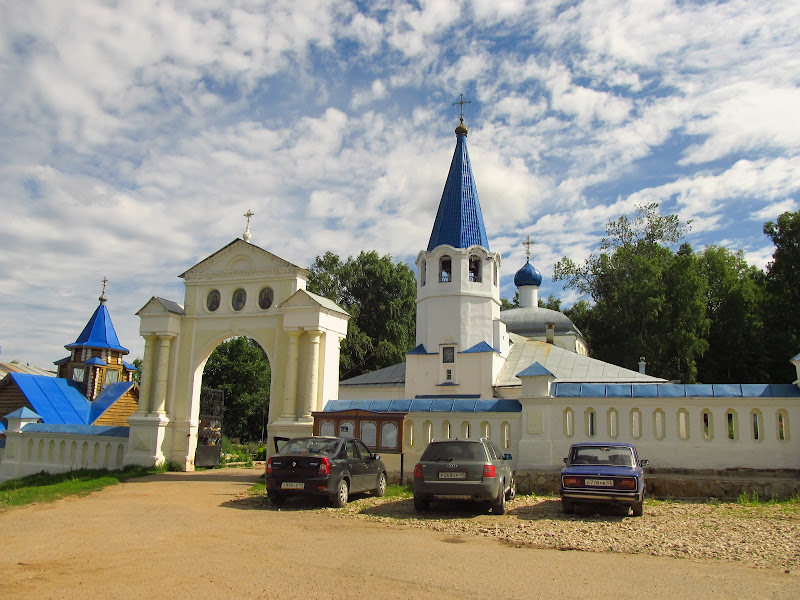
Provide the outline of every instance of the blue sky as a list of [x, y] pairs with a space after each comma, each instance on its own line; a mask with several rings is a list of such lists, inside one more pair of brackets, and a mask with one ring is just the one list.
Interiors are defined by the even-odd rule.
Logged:
[[532, 261], [545, 277], [540, 294], [576, 299], [551, 278], [553, 264], [564, 254], [580, 262], [596, 249], [606, 223], [648, 201], [693, 223], [687, 239], [697, 250], [710, 243], [743, 250], [749, 262], [763, 268], [774, 250], [762, 231], [763, 223], [797, 207], [800, 185], [800, 4], [795, 0], [708, 2], [645, 0], [426, 2], [271, 1], [242, 0], [177, 2], [149, 0], [72, 2], [27, 0], [0, 4], [0, 360], [47, 366], [64, 355], [96, 307], [103, 277], [108, 277], [108, 306], [121, 343], [131, 350], [130, 359], [143, 355], [136, 313], [153, 294], [183, 303], [180, 273], [243, 234], [247, 209], [254, 211], [251, 242], [305, 268], [327, 250], [345, 257], [373, 249], [411, 263], [426, 246], [454, 148], [459, 94], [464, 93], [469, 150], [491, 248], [503, 255], [503, 295], [513, 297], [513, 274], [524, 262], [523, 238], [535, 239]]

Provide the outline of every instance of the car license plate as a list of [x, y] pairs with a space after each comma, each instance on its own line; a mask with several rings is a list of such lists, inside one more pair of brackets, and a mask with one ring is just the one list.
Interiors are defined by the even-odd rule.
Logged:
[[601, 479], [585, 479], [585, 485], [589, 486], [600, 487], [613, 487], [614, 483], [613, 480]]
[[283, 489], [303, 489], [304, 487], [304, 483], [300, 482], [282, 482], [281, 487]]
[[457, 472], [439, 472], [439, 479], [466, 479], [466, 473], [462, 471]]

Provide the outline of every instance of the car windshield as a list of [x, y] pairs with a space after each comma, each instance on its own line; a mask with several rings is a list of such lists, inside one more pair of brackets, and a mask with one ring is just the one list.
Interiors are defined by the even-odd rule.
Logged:
[[625, 447], [603, 446], [585, 446], [573, 448], [570, 464], [608, 465], [629, 466], [633, 466], [633, 457], [630, 448]]
[[320, 454], [330, 456], [334, 456], [337, 452], [340, 445], [340, 440], [333, 438], [300, 438], [290, 440], [284, 445], [278, 454]]
[[442, 443], [433, 443], [428, 446], [422, 456], [420, 460], [431, 461], [444, 461], [449, 462], [455, 460], [470, 460], [483, 461], [487, 459], [481, 443], [475, 442], [444, 442]]

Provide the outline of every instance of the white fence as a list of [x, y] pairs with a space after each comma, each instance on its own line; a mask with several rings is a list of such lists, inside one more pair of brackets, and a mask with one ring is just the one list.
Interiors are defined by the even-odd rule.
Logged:
[[113, 470], [123, 468], [128, 442], [128, 427], [118, 427], [49, 425], [33, 423], [25, 425], [17, 431], [10, 430], [6, 432], [6, 447], [0, 450], [0, 481], [21, 477], [43, 471], [51, 473], [56, 473], [85, 468], [104, 468]]

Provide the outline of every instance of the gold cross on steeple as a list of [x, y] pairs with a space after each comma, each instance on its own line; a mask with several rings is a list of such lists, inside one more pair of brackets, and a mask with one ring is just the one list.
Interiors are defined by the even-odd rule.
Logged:
[[456, 105], [456, 104], [460, 105], [460, 116], [462, 123], [463, 121], [463, 115], [464, 117], [463, 109], [463, 105], [466, 104], [471, 103], [471, 101], [464, 101], [463, 98], [463, 93], [461, 93], [460, 96], [460, 100], [457, 102], [452, 103], [451, 105]]
[[248, 212], [243, 215], [244, 216], [247, 218], [247, 225], [249, 228], [250, 218], [255, 215], [249, 209]]
[[531, 240], [530, 235], [526, 236], [526, 240], [522, 242], [522, 245], [526, 247], [526, 260], [528, 260], [529, 261], [531, 253], [530, 249], [535, 243], [535, 242]]

